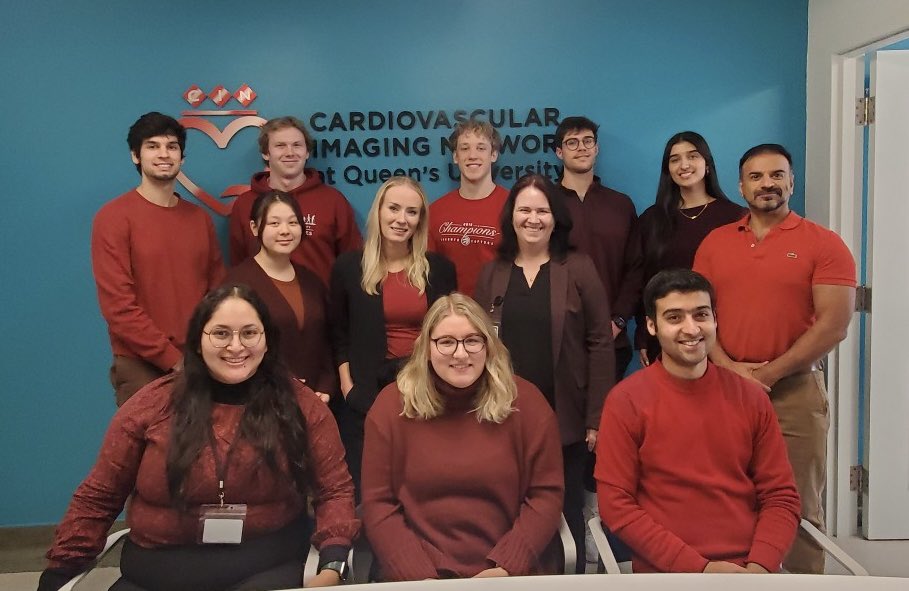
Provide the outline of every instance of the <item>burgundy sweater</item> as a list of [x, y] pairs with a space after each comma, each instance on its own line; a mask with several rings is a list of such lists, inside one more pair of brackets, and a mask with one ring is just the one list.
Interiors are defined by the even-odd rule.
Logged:
[[91, 240], [91, 258], [101, 312], [107, 322], [113, 354], [142, 359], [166, 371], [181, 359], [187, 324], [195, 307], [206, 293], [222, 281], [224, 273], [220, 250], [210, 217], [200, 208], [180, 199], [175, 207], [163, 207], [152, 203], [133, 190], [104, 205], [94, 218]]
[[381, 391], [366, 419], [362, 478], [364, 527], [387, 580], [418, 580], [430, 578], [470, 577], [497, 564], [513, 575], [525, 575], [539, 570], [539, 557], [558, 529], [564, 487], [558, 429], [553, 412], [539, 391], [524, 379], [514, 377], [519, 389], [514, 411], [503, 423], [479, 422], [471, 410], [475, 388], [456, 389], [446, 384], [442, 392], [447, 407], [443, 415], [427, 421], [403, 417], [401, 395], [395, 383]]
[[733, 372], [709, 364], [706, 374], [698, 380], [675, 379], [658, 361], [617, 384], [606, 399], [599, 432], [595, 473], [600, 513], [605, 524], [632, 548], [635, 572], [702, 572], [708, 561], [729, 561], [743, 566], [753, 561], [772, 572], [777, 572], [798, 528], [800, 503], [785, 445], [768, 395]]
[[[168, 491], [165, 469], [171, 426], [170, 400], [174, 378], [171, 374], [148, 384], [125, 403], [115, 414], [104, 440], [95, 466], [76, 491], [47, 556], [50, 568], [62, 568], [78, 572], [94, 559], [104, 544], [108, 530], [129, 497], [134, 492], [127, 516], [130, 541], [147, 548], [196, 543], [200, 505], [218, 502], [218, 482], [211, 446], [205, 446], [190, 470], [185, 483], [187, 510], [182, 512], [174, 507]], [[298, 403], [307, 422], [316, 523], [312, 541], [319, 549], [333, 544], [348, 547], [360, 528], [354, 514], [353, 485], [344, 460], [344, 452], [335, 422], [327, 406], [306, 387], [296, 384]], [[291, 522], [306, 510], [306, 500], [297, 490], [287, 470], [286, 459], [278, 452], [279, 475], [268, 469], [253, 446], [241, 438], [231, 454], [225, 484], [225, 503], [246, 503], [248, 511], [242, 536], [247, 539], [275, 531]], [[237, 433], [244, 405], [214, 403], [212, 410], [212, 422], [220, 458], [225, 458]]]
[[338, 391], [337, 374], [331, 355], [328, 321], [328, 297], [326, 287], [314, 273], [299, 265], [295, 265], [296, 281], [302, 296], [304, 312], [303, 327], [298, 326], [294, 311], [272, 280], [252, 257], [229, 270], [226, 282], [240, 282], [252, 288], [266, 304], [273, 320], [280, 330], [281, 354], [288, 368], [295, 377], [304, 379], [307, 386], [318, 392], [333, 394]]
[[[306, 169], [306, 179], [302, 185], [290, 191], [296, 200], [304, 217], [305, 235], [291, 256], [292, 262], [305, 266], [316, 274], [327, 287], [333, 264], [339, 253], [362, 248], [362, 238], [356, 223], [353, 209], [342, 193], [322, 183], [319, 173], [314, 169]], [[233, 204], [229, 224], [229, 245], [231, 264], [236, 265], [259, 252], [260, 245], [250, 228], [250, 216], [253, 204], [258, 195], [273, 190], [268, 186], [269, 172], [258, 172], [251, 178], [251, 190], [239, 196]]]

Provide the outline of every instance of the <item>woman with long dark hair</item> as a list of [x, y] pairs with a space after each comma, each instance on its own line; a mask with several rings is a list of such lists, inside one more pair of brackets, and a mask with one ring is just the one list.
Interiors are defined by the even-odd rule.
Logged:
[[347, 252], [339, 256], [332, 270], [331, 293], [333, 348], [339, 374], [341, 392], [346, 403], [340, 410], [339, 421], [351, 472], [358, 491], [363, 442], [363, 429], [365, 416], [380, 390], [395, 379], [397, 372], [410, 355], [426, 312], [436, 299], [456, 289], [455, 266], [443, 256], [427, 251], [428, 229], [428, 205], [422, 186], [410, 177], [395, 176], [380, 186], [367, 216], [364, 250]]
[[[645, 259], [644, 284], [659, 271], [676, 267], [691, 268], [698, 246], [714, 228], [739, 220], [745, 213], [744, 208], [730, 201], [720, 187], [713, 156], [705, 139], [698, 132], [684, 131], [670, 137], [664, 149], [655, 203], [642, 214], [639, 219]], [[659, 354], [659, 343], [648, 334], [642, 313], [638, 313], [635, 345], [639, 352], [641, 363], [646, 366]]]
[[595, 448], [600, 415], [605, 397], [615, 380], [613, 342], [608, 298], [591, 259], [569, 248], [569, 236], [572, 224], [569, 211], [551, 181], [542, 175], [530, 175], [520, 178], [510, 192], [501, 216], [502, 239], [497, 259], [485, 265], [477, 284], [476, 301], [490, 313], [502, 339], [510, 352], [516, 374], [536, 385], [554, 409], [558, 420], [564, 463], [565, 489], [564, 513], [579, 551], [578, 556], [584, 556], [583, 481], [588, 452]]
[[558, 528], [562, 502], [563, 480], [556, 417], [535, 386], [513, 375], [508, 351], [496, 336], [490, 320], [476, 302], [458, 292], [438, 299], [428, 312], [412, 355], [393, 384], [381, 391], [367, 418], [363, 468], [363, 524], [386, 580], [523, 575], [543, 572], [541, 556]]
[[[282, 365], [278, 333], [263, 302], [245, 285], [226, 285], [208, 294], [196, 308], [188, 327], [183, 370], [150, 383], [123, 405], [112, 420], [95, 466], [77, 490], [48, 553], [49, 565], [42, 575], [39, 590], [56, 590], [70, 577], [84, 570], [102, 548], [108, 529], [131, 497], [126, 523], [131, 529], [121, 557], [121, 579], [110, 588], [115, 591], [266, 590], [299, 586], [309, 539], [321, 550], [320, 571], [311, 585], [337, 584], [345, 572], [344, 561], [359, 524], [354, 515], [353, 490], [334, 419], [313, 391], [295, 380]], [[308, 494], [312, 496], [316, 524], [311, 523], [306, 507]]]
[[250, 228], [261, 246], [258, 253], [235, 266], [228, 272], [227, 283], [241, 283], [249, 286], [263, 299], [280, 331], [283, 360], [293, 375], [311, 388], [326, 402], [337, 389], [337, 375], [332, 364], [327, 314], [328, 296], [326, 286], [313, 272], [291, 260], [291, 256], [305, 237], [305, 224], [297, 200], [287, 193], [275, 190], [257, 196], [251, 210]]

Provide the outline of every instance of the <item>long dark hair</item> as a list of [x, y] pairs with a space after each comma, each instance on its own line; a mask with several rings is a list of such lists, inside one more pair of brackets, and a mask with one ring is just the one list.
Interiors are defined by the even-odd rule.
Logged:
[[272, 320], [265, 305], [253, 290], [243, 284], [227, 284], [208, 293], [196, 308], [189, 322], [184, 355], [184, 368], [175, 379], [171, 402], [172, 419], [166, 466], [169, 493], [177, 506], [184, 506], [184, 486], [186, 477], [201, 451], [209, 443], [212, 433], [211, 419], [213, 379], [201, 354], [200, 346], [204, 327], [221, 303], [230, 298], [238, 298], [250, 303], [262, 322], [268, 347], [255, 374], [249, 378], [249, 398], [239, 426], [239, 437], [245, 439], [260, 453], [269, 469], [278, 473], [277, 451], [282, 450], [286, 456], [291, 478], [302, 495], [308, 491], [310, 480], [309, 454], [306, 421], [297, 403], [291, 376], [281, 361], [279, 332]]
[[529, 187], [533, 187], [541, 191], [546, 197], [553, 217], [554, 225], [549, 244], [549, 251], [550, 257], [558, 261], [564, 260], [570, 249], [569, 235], [573, 226], [570, 212], [562, 197], [553, 183], [545, 176], [536, 174], [522, 176], [513, 186], [503, 207], [500, 219], [500, 227], [502, 238], [498, 251], [498, 256], [502, 259], [508, 261], [514, 261], [518, 254], [519, 248], [516, 234], [513, 223], [513, 215], [517, 196], [520, 192]]
[[712, 153], [705, 139], [698, 133], [691, 131], [682, 131], [670, 137], [666, 144], [663, 154], [659, 182], [656, 195], [654, 210], [654, 223], [650, 225], [648, 235], [644, 236], [645, 269], [655, 270], [659, 268], [660, 262], [665, 254], [676, 225], [675, 213], [681, 203], [681, 193], [678, 185], [672, 180], [668, 166], [672, 147], [682, 142], [690, 142], [705, 160], [706, 170], [704, 179], [706, 193], [715, 199], [728, 201], [727, 197], [720, 186]]

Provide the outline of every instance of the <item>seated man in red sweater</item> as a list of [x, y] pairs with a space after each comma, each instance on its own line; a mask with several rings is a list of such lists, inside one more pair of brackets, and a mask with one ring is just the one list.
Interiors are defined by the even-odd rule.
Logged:
[[790, 547], [798, 527], [800, 503], [784, 442], [769, 397], [755, 384], [708, 361], [707, 355], [717, 339], [713, 288], [704, 277], [690, 270], [674, 269], [657, 273], [643, 290], [648, 332], [657, 337], [662, 349], [661, 359], [616, 385], [607, 398], [601, 419], [595, 472], [600, 513], [605, 525], [631, 547], [635, 572], [683, 572], [762, 573], [779, 571], [782, 559]]

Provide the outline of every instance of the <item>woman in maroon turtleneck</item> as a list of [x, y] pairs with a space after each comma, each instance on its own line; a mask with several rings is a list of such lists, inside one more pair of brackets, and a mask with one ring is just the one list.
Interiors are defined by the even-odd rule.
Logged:
[[362, 481], [364, 527], [386, 580], [523, 575], [540, 572], [540, 556], [558, 529], [564, 487], [558, 429], [554, 413], [537, 388], [512, 374], [508, 352], [494, 333], [487, 316], [473, 300], [457, 293], [441, 298], [428, 310], [412, 356], [393, 383], [380, 393], [366, 418]]

